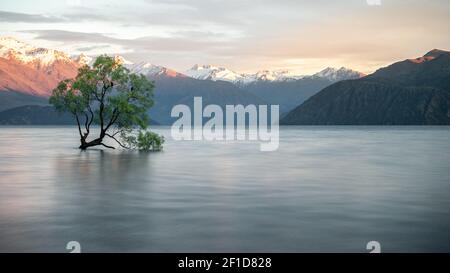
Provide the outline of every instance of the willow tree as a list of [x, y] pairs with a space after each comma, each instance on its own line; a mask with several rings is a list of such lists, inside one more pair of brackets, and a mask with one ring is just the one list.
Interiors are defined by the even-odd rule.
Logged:
[[[111, 139], [124, 148], [137, 148], [147, 150], [160, 150], [164, 139], [156, 134], [145, 130], [149, 123], [148, 110], [153, 104], [153, 94], [154, 84], [143, 75], [133, 74], [116, 59], [102, 54], [97, 58], [92, 66], [84, 66], [79, 69], [78, 74], [75, 78], [61, 81], [53, 91], [49, 101], [58, 111], [71, 113], [76, 121], [81, 144], [79, 148], [84, 150], [90, 147], [99, 145], [114, 149], [114, 147], [104, 143], [105, 138]], [[98, 130], [91, 130], [93, 124], [98, 124]], [[91, 137], [94, 131], [98, 131], [98, 135]]]

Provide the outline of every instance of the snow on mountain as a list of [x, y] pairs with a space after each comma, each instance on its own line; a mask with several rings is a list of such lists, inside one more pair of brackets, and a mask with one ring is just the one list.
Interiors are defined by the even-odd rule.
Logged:
[[135, 65], [134, 64], [134, 63], [126, 59], [123, 56], [117, 55], [114, 56], [115, 61], [125, 66], [126, 67]]
[[88, 56], [82, 53], [83, 54], [72, 56], [72, 60], [82, 65], [89, 65], [89, 66], [93, 64], [94, 60], [94, 58], [90, 56]]
[[[96, 58], [82, 54], [75, 56], [70, 56], [63, 52], [51, 49], [36, 47], [10, 37], [0, 37], [0, 91], [15, 91], [36, 96], [46, 97], [50, 96], [52, 91], [59, 82], [65, 79], [74, 78], [77, 74], [78, 69], [83, 65], [92, 65]], [[121, 56], [116, 55], [114, 58], [134, 73], [141, 73], [151, 77], [162, 76], [170, 77], [185, 76], [167, 68], [146, 63], [135, 64], [127, 60]]]
[[[136, 64], [130, 61], [119, 55], [115, 55], [114, 57], [116, 61], [120, 62], [122, 64], [132, 72], [137, 74], [141, 74], [152, 77], [157, 76], [167, 76], [171, 77], [180, 76], [185, 76], [171, 69], [165, 67], [152, 64], [148, 62], [141, 62]], [[81, 55], [71, 57], [77, 64], [92, 66], [95, 60], [95, 57], [88, 56], [83, 54], [79, 54]]]
[[32, 64], [36, 66], [43, 67], [51, 66], [53, 64], [57, 61], [60, 61], [68, 63], [72, 62], [72, 60], [68, 55], [63, 52], [51, 49], [34, 47], [28, 44], [11, 37], [0, 37], [0, 57], [7, 59], [13, 59], [22, 63], [27, 64]]
[[137, 73], [147, 75], [152, 75], [160, 73], [162, 69], [162, 67], [146, 62], [142, 62], [128, 66], [134, 73]]
[[[84, 54], [70, 56], [63, 52], [45, 48], [39, 48], [35, 47], [11, 37], [0, 37], [0, 57], [7, 59], [13, 59], [22, 63], [37, 65], [41, 67], [46, 67], [50, 66], [57, 61], [63, 61], [69, 63], [74, 63], [80, 65], [93, 65], [95, 58]], [[149, 70], [145, 71], [142, 68], [147, 67], [142, 64], [135, 65], [134, 63], [127, 60], [123, 57], [117, 54], [114, 58], [132, 71], [138, 71], [145, 74], [149, 74]]]
[[[94, 56], [84, 55], [86, 54], [82, 53], [79, 55], [73, 55], [71, 58], [72, 60], [78, 64], [82, 65], [86, 65], [91, 66], [94, 64], [96, 57]], [[130, 66], [134, 64], [123, 57], [119, 55], [115, 55], [114, 57], [115, 61], [116, 61], [124, 65], [125, 66]]]
[[273, 70], [275, 71], [267, 70], [263, 70], [253, 74], [246, 74], [249, 79], [251, 79], [250, 82], [255, 81], [291, 81], [303, 78], [305, 76], [301, 75], [298, 75], [288, 70]]
[[20, 92], [33, 95], [47, 97], [51, 94], [51, 90], [62, 80], [75, 77], [78, 69], [80, 65], [73, 60], [66, 54], [60, 51], [49, 49], [35, 47], [10, 37], [0, 37], [0, 91], [7, 90]]
[[211, 65], [200, 65], [196, 64], [190, 69], [184, 72], [184, 74], [190, 77], [202, 80], [211, 80], [215, 81], [219, 80], [232, 82], [236, 83], [240, 82], [245, 81], [245, 76], [223, 67], [219, 67]]
[[131, 72], [139, 74], [143, 74], [143, 75], [152, 77], [159, 76], [175, 77], [180, 76], [186, 76], [179, 73], [174, 70], [161, 66], [156, 65], [146, 62], [141, 62], [136, 64], [130, 63], [125, 65]]
[[346, 79], [354, 79], [364, 76], [362, 73], [349, 69], [343, 67], [339, 69], [331, 68], [327, 68], [311, 76], [299, 75], [288, 70], [262, 70], [255, 73], [238, 73], [227, 68], [209, 65], [200, 65], [196, 64], [190, 69], [184, 72], [184, 74], [190, 77], [202, 80], [211, 80], [215, 81], [219, 80], [226, 81], [238, 84], [247, 84], [259, 81], [279, 82], [282, 81], [292, 81], [305, 78], [325, 78], [331, 81], [338, 81]]
[[219, 67], [210, 65], [200, 65], [196, 64], [190, 69], [184, 72], [184, 74], [193, 78], [204, 80], [211, 80], [215, 81], [219, 80], [226, 81], [239, 84], [246, 84], [251, 83], [257, 81], [282, 81], [293, 80], [298, 79], [304, 77], [302, 76], [296, 75], [286, 70], [277, 70], [273, 71], [265, 70], [259, 71], [256, 73], [238, 73], [229, 69], [223, 67]]
[[319, 72], [312, 75], [312, 77], [316, 77], [325, 78], [333, 82], [338, 81], [350, 79], [357, 79], [362, 77], [366, 75], [362, 73], [357, 71], [356, 71], [343, 67], [342, 67], [338, 69], [329, 67]]
[[[54, 86], [61, 80], [75, 76], [79, 67], [83, 65], [92, 65], [96, 57], [83, 54], [72, 57], [61, 51], [33, 46], [11, 37], [0, 37], [0, 70], [4, 76], [0, 80], [0, 89], [9, 90], [29, 91], [32, 93], [47, 96]], [[255, 73], [239, 73], [223, 67], [208, 65], [195, 65], [183, 74], [169, 68], [145, 62], [133, 63], [120, 56], [116, 55], [116, 59], [133, 72], [143, 74], [150, 77], [183, 77], [187, 76], [201, 80], [226, 81], [240, 85], [246, 85], [255, 82], [273, 82], [292, 81], [305, 78], [325, 78], [333, 82], [341, 80], [360, 78], [363, 74], [343, 67], [339, 69], [327, 68], [311, 76], [302, 76], [287, 70], [262, 70]]]

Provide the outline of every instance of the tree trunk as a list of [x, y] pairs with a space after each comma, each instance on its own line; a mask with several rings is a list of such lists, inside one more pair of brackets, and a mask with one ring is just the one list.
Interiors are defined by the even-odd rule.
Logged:
[[100, 145], [101, 141], [101, 139], [96, 139], [92, 141], [88, 142], [84, 141], [86, 140], [82, 138], [81, 141], [81, 145], [78, 147], [83, 150], [84, 150], [88, 148], [89, 147]]
[[86, 142], [84, 138], [80, 138], [81, 144], [78, 149], [85, 150], [89, 147], [91, 147], [101, 145], [108, 148], [112, 149], [116, 149], [114, 147], [106, 145], [103, 142], [102, 144], [103, 137], [92, 140], [93, 141], [87, 142]]

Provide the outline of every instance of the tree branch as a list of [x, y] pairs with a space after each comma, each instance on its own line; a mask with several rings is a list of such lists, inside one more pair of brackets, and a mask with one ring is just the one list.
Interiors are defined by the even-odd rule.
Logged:
[[113, 111], [113, 113], [109, 122], [107, 126], [105, 127], [104, 132], [106, 132], [109, 128], [109, 127], [115, 123], [118, 118], [118, 117], [120, 113], [120, 111], [119, 113], [116, 107]]
[[103, 143], [101, 143], [99, 144], [107, 148], [114, 149], [115, 149], [115, 147], [109, 146]]
[[112, 132], [112, 136], [115, 136], [120, 133], [124, 131], [125, 130], [119, 129], [113, 133]]
[[100, 124], [102, 133], [103, 132], [105, 132], [104, 127], [104, 119], [103, 115], [104, 105], [104, 100], [106, 92], [106, 91], [108, 88], [106, 85], [104, 80], [102, 81], [103, 85], [102, 90], [101, 97], [99, 101], [100, 103], [99, 112]]
[[103, 114], [104, 104], [102, 100], [100, 103], [99, 115], [100, 121], [101, 130], [103, 131], [104, 127], [104, 121]]
[[126, 149], [129, 149], [129, 147], [127, 147], [124, 145], [118, 140], [113, 136], [115, 135], [105, 134], [107, 136], [111, 138], [117, 142], [120, 146]]
[[83, 138], [84, 138], [82, 133], [79, 119], [77, 114], [75, 113], [77, 112], [73, 112], [74, 116], [75, 115], [78, 127], [80, 137]]
[[90, 105], [89, 103], [88, 105], [88, 109], [91, 115], [91, 118], [88, 124], [88, 127], [89, 129], [94, 119], [94, 114]]
[[100, 99], [97, 93], [97, 91], [96, 89], [93, 93], [95, 97], [97, 100], [98, 101], [100, 101]]
[[85, 116], [85, 127], [86, 131], [85, 135], [86, 137], [89, 133], [89, 129], [88, 124], [89, 119], [88, 115], [84, 112], [83, 112]]

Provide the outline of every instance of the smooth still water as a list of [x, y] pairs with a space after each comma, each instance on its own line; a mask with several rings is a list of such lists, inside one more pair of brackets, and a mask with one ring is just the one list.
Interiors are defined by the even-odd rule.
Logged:
[[197, 141], [171, 141], [169, 128], [154, 129], [166, 136], [165, 150], [159, 153], [141, 153], [116, 150], [91, 150], [82, 152], [77, 149], [78, 140], [75, 127], [0, 127], [0, 252], [66, 252], [66, 243], [73, 240], [80, 241], [83, 252], [105, 251], [110, 252], [228, 252], [241, 251], [270, 252], [366, 252], [366, 243], [373, 240], [380, 241], [382, 252], [450, 251], [450, 127], [282, 127], [280, 133], [280, 149], [275, 152], [260, 152], [258, 143], [244, 142], [232, 143]]

